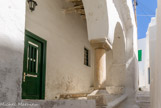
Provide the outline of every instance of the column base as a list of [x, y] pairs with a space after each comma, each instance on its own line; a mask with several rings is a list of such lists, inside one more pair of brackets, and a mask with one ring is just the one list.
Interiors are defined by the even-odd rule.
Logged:
[[108, 92], [105, 90], [94, 90], [92, 93], [87, 96], [87, 99], [95, 99], [96, 101], [96, 105], [99, 106], [107, 106], [108, 100], [107, 96], [108, 98]]
[[94, 91], [86, 97], [88, 98], [86, 99], [92, 99], [96, 100], [96, 105], [99, 106], [107, 106], [109, 102], [110, 102], [121, 96], [120, 94], [116, 95], [112, 95], [110, 94], [105, 90], [96, 90]]
[[109, 86], [107, 87], [106, 88], [107, 92], [110, 94], [115, 95], [120, 94], [124, 94], [125, 90], [125, 88], [123, 87]]

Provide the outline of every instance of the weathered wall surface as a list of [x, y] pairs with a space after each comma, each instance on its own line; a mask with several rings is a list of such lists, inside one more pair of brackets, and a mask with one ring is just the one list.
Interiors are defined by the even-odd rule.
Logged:
[[[28, 3], [27, 6], [26, 25], [26, 29], [41, 37], [46, 40], [47, 40], [47, 62], [46, 67], [47, 65], [46, 74], [46, 99], [54, 99], [56, 95], [62, 94], [65, 93], [73, 93], [88, 92], [88, 91], [93, 84], [93, 52], [92, 48], [91, 48], [88, 40], [87, 31], [85, 20], [81, 19], [80, 15], [74, 14], [64, 14], [62, 10], [66, 8], [72, 4], [70, 4], [64, 0], [47, 0], [43, 1], [41, 0], [37, 0], [38, 6], [37, 6], [35, 11], [34, 12], [30, 12], [28, 8]], [[89, 67], [84, 65], [84, 47], [86, 47], [90, 52], [90, 65]]]

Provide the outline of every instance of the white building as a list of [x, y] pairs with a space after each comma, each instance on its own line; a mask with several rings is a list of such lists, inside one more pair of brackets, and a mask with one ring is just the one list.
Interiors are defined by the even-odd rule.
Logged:
[[[114, 108], [117, 104], [119, 108], [136, 108], [135, 99], [135, 93], [138, 89], [137, 80], [138, 73], [137, 50], [137, 33], [132, 2], [128, 0], [68, 0], [68, 3], [64, 0], [36, 0], [37, 4], [35, 10], [31, 12], [28, 2], [24, 0], [4, 0], [0, 2], [0, 63], [0, 102], [4, 102], [4, 104], [8, 102], [15, 103], [16, 107], [21, 107], [16, 104], [20, 102], [27, 103], [32, 103], [39, 104], [34, 108], [42, 108], [46, 107], [53, 108], [92, 108], [105, 106]], [[71, 100], [68, 98], [73, 98], [76, 100]]]
[[151, 23], [149, 25], [148, 31], [147, 33], [149, 37], [149, 55], [150, 69], [150, 73], [151, 71], [150, 76], [150, 83], [151, 83], [150, 87], [151, 101], [151, 106], [152, 108], [156, 108], [155, 103], [153, 103], [157, 100], [154, 99], [154, 95], [158, 95], [154, 92], [156, 92], [155, 85], [155, 80], [156, 82], [155, 75], [155, 71], [156, 73], [155, 68], [155, 59], [156, 45], [155, 47], [156, 43], [156, 18], [152, 18]]
[[156, 18], [152, 19], [152, 21], [150, 25], [151, 25], [149, 30], [150, 34], [149, 45], [150, 43], [150, 59], [151, 75], [151, 108], [160, 108], [161, 106], [160, 99], [161, 101], [161, 77], [160, 79], [161, 75], [161, 65], [160, 67], [161, 61], [161, 38], [160, 36], [161, 32], [160, 27], [161, 29], [161, 1], [159, 0], [158, 1], [158, 5]]
[[143, 91], [149, 91], [150, 85], [150, 74], [149, 59], [149, 37], [147, 32], [147, 36], [144, 38], [138, 40], [138, 53], [139, 69], [139, 88]]

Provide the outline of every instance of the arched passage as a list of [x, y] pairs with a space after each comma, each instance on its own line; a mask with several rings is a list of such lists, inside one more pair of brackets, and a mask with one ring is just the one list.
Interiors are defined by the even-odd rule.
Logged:
[[113, 64], [124, 64], [125, 62], [125, 37], [123, 33], [123, 30], [120, 24], [121, 23], [117, 23], [115, 29], [114, 37], [113, 48]]
[[123, 31], [123, 30], [120, 23], [117, 23], [115, 28], [114, 37], [114, 38], [112, 53], [111, 67], [109, 71], [107, 71], [107, 84], [108, 86], [123, 87], [125, 86], [125, 74], [126, 68], [125, 61], [126, 63], [125, 52], [125, 37]]

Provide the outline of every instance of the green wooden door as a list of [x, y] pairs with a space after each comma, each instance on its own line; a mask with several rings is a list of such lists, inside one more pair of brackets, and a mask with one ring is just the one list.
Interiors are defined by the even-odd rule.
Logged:
[[26, 34], [25, 38], [25, 42], [24, 57], [24, 66], [22, 88], [22, 98], [25, 99], [42, 99], [42, 88], [43, 84], [42, 79], [43, 71], [42, 66], [43, 68], [43, 50], [43, 43], [35, 38], [34, 39], [34, 35], [30, 35], [30, 36]]

